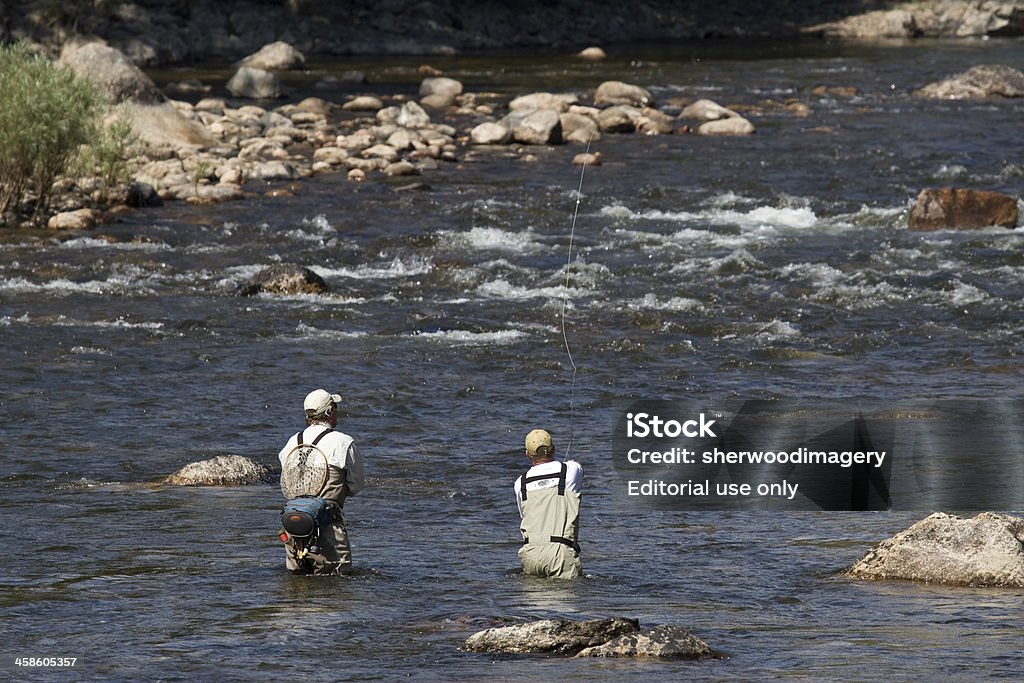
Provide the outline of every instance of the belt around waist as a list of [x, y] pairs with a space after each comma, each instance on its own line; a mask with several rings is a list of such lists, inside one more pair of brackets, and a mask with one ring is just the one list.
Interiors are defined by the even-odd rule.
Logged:
[[[549, 542], [554, 543], [559, 543], [567, 546], [580, 553], [580, 546], [574, 541], [570, 539], [558, 536], [551, 536]], [[529, 544], [530, 540], [528, 538], [523, 541], [523, 545]]]

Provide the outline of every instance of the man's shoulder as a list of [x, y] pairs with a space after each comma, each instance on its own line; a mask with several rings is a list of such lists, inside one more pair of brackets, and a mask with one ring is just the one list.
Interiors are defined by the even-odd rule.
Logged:
[[329, 446], [336, 447], [342, 445], [346, 446], [353, 443], [354, 441], [353, 437], [345, 433], [335, 429], [333, 429], [321, 439], [320, 443]]

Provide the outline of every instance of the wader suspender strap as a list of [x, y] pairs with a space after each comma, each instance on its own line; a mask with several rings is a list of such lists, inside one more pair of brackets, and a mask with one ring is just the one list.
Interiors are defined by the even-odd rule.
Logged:
[[567, 465], [563, 460], [560, 464], [560, 470], [557, 475], [553, 474], [536, 475], [531, 477], [527, 477], [528, 471], [522, 475], [520, 482], [520, 496], [522, 501], [527, 500], [527, 495], [526, 484], [530, 482], [558, 477], [558, 495], [565, 495], [567, 472]]
[[[330, 428], [327, 428], [312, 441], [311, 445], [316, 446], [322, 438], [332, 431], [334, 431]], [[297, 446], [303, 446], [303, 436], [304, 430], [303, 430], [296, 434]]]

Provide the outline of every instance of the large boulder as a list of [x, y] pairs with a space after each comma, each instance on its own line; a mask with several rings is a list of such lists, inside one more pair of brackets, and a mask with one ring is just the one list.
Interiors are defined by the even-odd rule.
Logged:
[[507, 127], [495, 122], [483, 122], [472, 129], [470, 135], [471, 143], [477, 145], [501, 145], [510, 143], [512, 140], [512, 132]]
[[456, 101], [457, 97], [463, 93], [463, 84], [457, 80], [445, 77], [429, 77], [422, 80], [419, 92], [421, 104], [434, 109], [444, 109], [453, 105]]
[[615, 133], [632, 133], [636, 131], [642, 116], [641, 111], [636, 107], [629, 105], [616, 105], [601, 110], [597, 117], [597, 124], [602, 132]]
[[391, 106], [379, 110], [376, 115], [377, 122], [381, 125], [394, 125], [406, 128], [417, 129], [428, 127], [431, 123], [430, 115], [417, 103], [409, 100], [400, 106]]
[[964, 72], [925, 86], [915, 91], [914, 96], [922, 98], [959, 100], [964, 99], [977, 99], [998, 96], [1008, 98], [1024, 97], [1024, 73], [1009, 66], [998, 64], [976, 65]]
[[120, 51], [100, 43], [90, 43], [68, 50], [60, 57], [60, 63], [70, 68], [74, 73], [93, 82], [112, 104], [119, 104], [126, 101], [148, 104], [162, 103], [166, 99], [149, 77], [147, 76]]
[[681, 118], [705, 121], [717, 120], [727, 118], [731, 118], [740, 116], [738, 113], [719, 104], [709, 99], [699, 99], [684, 108], [680, 114]]
[[696, 132], [701, 135], [737, 136], [753, 135], [757, 130], [750, 121], [741, 116], [735, 116], [726, 118], [707, 121], [698, 126]]
[[1024, 12], [1020, 11], [1019, 3], [1009, 2], [989, 2], [974, 0], [940, 0], [932, 2], [903, 2], [890, 9], [873, 11], [846, 17], [842, 20], [808, 27], [804, 31], [845, 38], [901, 38], [932, 37], [1007, 36], [1018, 36], [1024, 34]]
[[59, 230], [87, 230], [95, 227], [97, 220], [95, 212], [89, 208], [83, 208], [81, 209], [58, 213], [50, 217], [48, 221], [48, 228]]
[[1019, 215], [1018, 201], [1014, 197], [996, 192], [957, 188], [926, 188], [920, 192], [910, 212], [908, 222], [910, 229], [922, 231], [950, 229], [975, 229], [993, 226], [1000, 226], [1013, 229], [1016, 225]]
[[540, 620], [518, 625], [485, 629], [470, 636], [465, 642], [464, 648], [469, 651], [482, 652], [554, 654], [572, 656], [586, 648], [604, 644], [622, 635], [639, 632], [639, 623], [636, 619], [610, 618], [585, 621], [578, 621], [559, 619]]
[[226, 87], [233, 97], [255, 99], [273, 99], [281, 96], [281, 89], [280, 82], [276, 75], [266, 70], [244, 66], [239, 68], [227, 83]]
[[569, 142], [587, 143], [601, 140], [601, 136], [597, 122], [592, 118], [583, 114], [572, 112], [567, 112], [560, 115], [560, 120], [562, 128], [563, 139]]
[[597, 87], [594, 97], [594, 104], [598, 107], [605, 107], [619, 105], [628, 105], [636, 107], [644, 107], [653, 105], [653, 99], [649, 91], [639, 86], [617, 81], [606, 81]]
[[540, 620], [519, 625], [491, 628], [475, 633], [465, 641], [464, 650], [477, 652], [557, 655], [585, 657], [675, 658], [693, 659], [716, 656], [709, 646], [685, 629], [675, 626], [657, 626], [642, 633], [636, 619], [611, 618], [583, 621], [558, 619]]
[[624, 634], [603, 644], [583, 649], [576, 657], [654, 658], [695, 659], [715, 657], [716, 653], [711, 649], [709, 645], [682, 627], [670, 625], [661, 625], [647, 631]]
[[850, 578], [877, 580], [900, 579], [955, 585], [1024, 587], [1024, 519], [1000, 513], [987, 512], [966, 519], [944, 513], [935, 513], [879, 544], [845, 572]]
[[266, 466], [239, 455], [225, 455], [189, 464], [165, 478], [164, 483], [173, 485], [194, 486], [224, 486], [272, 483], [273, 479], [270, 469]]
[[561, 113], [566, 111], [578, 102], [578, 97], [573, 94], [555, 94], [548, 92], [534, 92], [514, 98], [508, 105], [509, 110], [513, 112], [527, 112], [540, 109], [553, 109]]
[[142, 141], [153, 146], [168, 146], [178, 148], [201, 147], [214, 146], [217, 141], [207, 128], [199, 123], [188, 118], [168, 102], [150, 104], [142, 103], [129, 103], [124, 106], [124, 111], [132, 123], [133, 129]]
[[238, 66], [241, 66], [270, 71], [276, 71], [294, 69], [302, 67], [305, 62], [305, 56], [298, 50], [287, 42], [277, 41], [265, 45], [257, 52], [250, 55], [239, 62]]
[[79, 75], [92, 81], [111, 103], [121, 105], [122, 112], [131, 120], [134, 131], [144, 143], [155, 146], [169, 146], [179, 148], [213, 145], [215, 141], [208, 131], [200, 124], [187, 118], [168, 101], [152, 81], [120, 51], [99, 43], [90, 43], [74, 49], [70, 49], [62, 55], [61, 61]]
[[235, 292], [239, 296], [250, 296], [260, 293], [283, 294], [287, 295], [298, 294], [322, 294], [330, 292], [328, 285], [322, 278], [310, 269], [294, 264], [277, 264], [262, 270], [253, 276]]
[[559, 112], [552, 109], [542, 109], [529, 113], [512, 130], [515, 141], [525, 144], [543, 145], [562, 144], [562, 130]]

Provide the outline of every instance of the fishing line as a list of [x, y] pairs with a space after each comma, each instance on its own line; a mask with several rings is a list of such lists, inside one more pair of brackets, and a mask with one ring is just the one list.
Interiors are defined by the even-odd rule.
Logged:
[[572, 250], [577, 219], [582, 196], [582, 187], [592, 138], [587, 143], [586, 154], [583, 158], [575, 205], [572, 217], [568, 247], [565, 282], [563, 288], [563, 294], [561, 312], [561, 331], [566, 352], [572, 368], [572, 373], [570, 393], [570, 415], [569, 438], [565, 456], [566, 461], [571, 458], [571, 449], [574, 441], [575, 393], [576, 378], [578, 369], [573, 357], [568, 340], [565, 318], [566, 314], [572, 259]]

